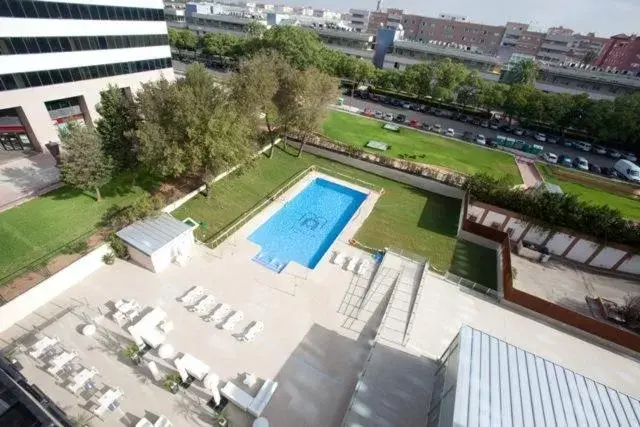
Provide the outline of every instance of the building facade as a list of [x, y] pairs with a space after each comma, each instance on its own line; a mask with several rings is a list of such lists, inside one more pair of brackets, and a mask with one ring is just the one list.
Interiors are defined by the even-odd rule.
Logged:
[[357, 32], [367, 32], [369, 24], [370, 11], [362, 9], [349, 9], [349, 23], [352, 29]]
[[102, 0], [98, 6], [95, 2], [71, 1], [67, 2], [3, 0], [0, 4], [0, 135], [12, 141], [19, 141], [23, 147], [42, 151], [46, 143], [59, 140], [58, 131], [71, 121], [94, 122], [98, 117], [96, 109], [102, 91], [112, 84], [134, 93], [145, 82], [162, 78], [174, 79], [163, 9], [163, 1], [159, 0]]
[[507, 22], [501, 42], [501, 47], [500, 56], [506, 59], [513, 53], [535, 56], [540, 48], [545, 33], [530, 31], [528, 24], [513, 22]]
[[600, 67], [608, 67], [623, 70], [632, 71], [636, 74], [640, 73], [640, 36], [620, 34], [612, 37], [610, 41], [604, 48], [601, 54], [597, 59], [595, 64]]

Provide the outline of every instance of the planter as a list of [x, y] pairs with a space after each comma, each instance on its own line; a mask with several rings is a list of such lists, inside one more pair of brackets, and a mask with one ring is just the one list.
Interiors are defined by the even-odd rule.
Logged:
[[174, 383], [169, 386], [169, 391], [173, 394], [177, 394], [179, 391], [179, 385], [176, 383]]

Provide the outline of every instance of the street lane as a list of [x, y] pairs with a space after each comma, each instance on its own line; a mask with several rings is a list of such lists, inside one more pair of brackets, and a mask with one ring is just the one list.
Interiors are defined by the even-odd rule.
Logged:
[[523, 136], [516, 136], [510, 133], [493, 130], [472, 124], [435, 116], [386, 104], [377, 103], [370, 100], [363, 100], [359, 98], [354, 98], [350, 96], [344, 96], [344, 101], [345, 105], [353, 106], [363, 110], [367, 108], [393, 114], [402, 113], [406, 115], [408, 120], [415, 120], [421, 123], [426, 122], [432, 125], [439, 123], [444, 131], [448, 128], [454, 128], [457, 137], [468, 131], [474, 134], [474, 138], [476, 134], [482, 134], [487, 138], [494, 139], [498, 134], [511, 137], [522, 140], [528, 143], [540, 145], [544, 147], [544, 151], [549, 151], [558, 155], [565, 154], [572, 158], [580, 156], [586, 158], [589, 162], [602, 167], [612, 167], [617, 160], [609, 157], [600, 155], [590, 152], [585, 152], [558, 144], [541, 143], [532, 138]]

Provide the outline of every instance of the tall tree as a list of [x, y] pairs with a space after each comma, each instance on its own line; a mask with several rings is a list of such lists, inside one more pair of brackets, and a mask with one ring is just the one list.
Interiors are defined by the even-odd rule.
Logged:
[[582, 62], [585, 64], [592, 64], [598, 56], [598, 54], [595, 50], [591, 49], [589, 49], [585, 54], [584, 59], [583, 57]]
[[177, 49], [179, 57], [182, 58], [183, 50], [187, 50], [195, 52], [199, 42], [198, 36], [190, 30], [186, 29], [177, 29], [169, 28], [168, 33], [169, 45]]
[[486, 84], [485, 80], [480, 75], [477, 71], [474, 70], [468, 73], [458, 88], [456, 98], [458, 103], [462, 104], [465, 108], [468, 105], [477, 106], [481, 101]]
[[530, 86], [525, 84], [514, 84], [509, 87], [506, 93], [505, 100], [502, 107], [509, 118], [509, 123], [511, 123], [514, 117], [520, 117], [525, 112], [529, 96], [534, 89]]
[[200, 42], [204, 54], [209, 57], [229, 57], [237, 59], [238, 53], [238, 47], [241, 42], [239, 37], [232, 35], [221, 33], [206, 33], [202, 38]]
[[298, 156], [300, 156], [308, 140], [314, 133], [319, 131], [324, 120], [328, 104], [335, 101], [339, 93], [338, 88], [338, 80], [314, 68], [308, 69], [291, 73], [289, 77], [282, 82], [279, 92], [276, 97], [276, 104], [280, 112], [285, 131], [295, 131], [300, 141]]
[[287, 79], [293, 70], [281, 54], [275, 51], [262, 51], [240, 64], [239, 71], [231, 80], [232, 95], [247, 118], [254, 119], [254, 127], [260, 127], [260, 117], [264, 117], [264, 120], [271, 144], [270, 157], [273, 157], [273, 145], [276, 139], [277, 129], [280, 123], [280, 119], [275, 101], [275, 97], [279, 90], [281, 81]]
[[66, 131], [60, 134], [62, 146], [62, 160], [60, 168], [62, 182], [72, 186], [87, 191], [95, 191], [95, 197], [97, 201], [101, 200], [100, 188], [111, 180], [112, 167], [110, 158], [105, 155], [100, 138], [95, 129], [71, 123]]
[[262, 22], [254, 20], [253, 20], [246, 26], [245, 31], [250, 37], [255, 38], [262, 38], [267, 28], [266, 27]]
[[311, 67], [321, 67], [322, 53], [324, 46], [321, 42], [317, 34], [307, 29], [294, 26], [281, 26], [273, 26], [264, 33], [262, 40], [262, 47], [279, 51], [293, 66], [299, 69], [305, 69]]
[[534, 86], [539, 74], [539, 68], [536, 62], [532, 59], [527, 59], [516, 62], [512, 69], [507, 72], [507, 82], [513, 84], [523, 84], [531, 86]]
[[107, 90], [101, 92], [101, 99], [96, 109], [100, 116], [96, 123], [96, 130], [100, 137], [105, 154], [112, 158], [115, 170], [134, 169], [137, 163], [137, 140], [135, 134], [138, 123], [140, 119], [136, 104], [132, 97], [122, 89], [110, 84]]
[[163, 80], [145, 84], [138, 95], [144, 118], [137, 133], [141, 144], [141, 159], [144, 165], [162, 175], [175, 177], [185, 174], [195, 175], [200, 178], [207, 187], [207, 193], [213, 177], [217, 174], [231, 167], [245, 162], [251, 159], [255, 151], [255, 129], [252, 125], [253, 119], [244, 114], [242, 108], [228, 90], [221, 87], [201, 64], [193, 64], [187, 70], [185, 79], [176, 83], [170, 83]]
[[468, 73], [468, 71], [464, 65], [458, 62], [454, 62], [449, 58], [447, 58], [436, 62], [435, 66], [433, 95], [438, 99], [441, 99], [449, 102], [453, 100], [457, 89]]

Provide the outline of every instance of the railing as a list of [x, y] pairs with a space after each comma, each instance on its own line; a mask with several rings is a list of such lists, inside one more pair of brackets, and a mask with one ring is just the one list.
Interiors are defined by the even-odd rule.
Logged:
[[450, 272], [446, 272], [444, 276], [445, 280], [457, 285], [460, 287], [464, 287], [489, 297], [497, 301], [501, 300], [499, 293], [495, 290], [489, 288], [467, 279], [461, 277], [454, 274]]

